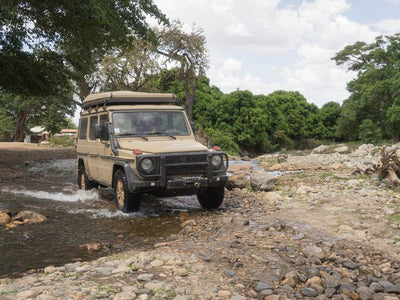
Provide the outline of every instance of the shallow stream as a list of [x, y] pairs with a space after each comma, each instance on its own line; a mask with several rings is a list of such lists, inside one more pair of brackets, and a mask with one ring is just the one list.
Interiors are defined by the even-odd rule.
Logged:
[[[132, 214], [124, 214], [115, 208], [112, 189], [103, 189], [87, 191], [78, 190], [76, 182], [76, 159], [63, 159], [40, 164], [32, 163], [24, 167], [29, 175], [29, 180], [0, 186], [0, 210], [7, 209], [14, 214], [22, 210], [31, 210], [46, 216], [48, 221], [38, 224], [25, 224], [8, 229], [4, 226], [0, 226], [0, 277], [18, 275], [31, 269], [43, 268], [49, 265], [62, 265], [70, 262], [95, 259], [100, 256], [130, 248], [145, 249], [157, 242], [161, 242], [180, 231], [180, 225], [182, 221], [179, 217], [181, 212], [188, 212], [193, 215], [201, 210], [195, 196], [166, 198], [145, 197], [142, 201], [142, 207], [140, 211]], [[99, 246], [99, 251], [90, 251], [82, 245], [93, 243]]]

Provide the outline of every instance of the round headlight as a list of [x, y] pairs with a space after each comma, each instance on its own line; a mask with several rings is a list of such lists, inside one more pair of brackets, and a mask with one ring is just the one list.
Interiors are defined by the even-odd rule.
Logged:
[[141, 162], [141, 167], [144, 172], [148, 173], [153, 169], [154, 165], [154, 161], [152, 159], [148, 158], [144, 158]]
[[215, 169], [219, 169], [221, 167], [222, 161], [222, 157], [219, 155], [213, 155], [212, 158], [211, 162], [213, 166]]

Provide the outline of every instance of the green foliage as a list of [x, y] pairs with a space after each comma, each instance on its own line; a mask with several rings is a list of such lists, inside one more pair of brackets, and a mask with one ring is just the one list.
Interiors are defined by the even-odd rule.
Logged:
[[240, 149], [233, 136], [228, 132], [224, 132], [210, 128], [207, 128], [205, 131], [210, 137], [213, 145], [217, 145], [221, 147], [225, 151], [232, 155], [236, 155], [236, 154], [240, 153]]
[[[363, 136], [363, 139], [378, 141], [381, 138], [398, 138], [397, 128], [398, 126], [397, 106], [396, 101], [400, 100], [400, 75], [399, 71], [400, 59], [399, 53], [400, 49], [400, 34], [396, 34], [392, 36], [378, 36], [374, 43], [368, 44], [360, 42], [347, 46], [333, 58], [337, 64], [348, 66], [348, 69], [357, 72], [357, 78], [348, 83], [347, 87], [351, 95], [344, 103], [342, 113], [339, 121], [337, 133], [339, 137], [353, 140]], [[374, 125], [374, 131], [370, 125], [371, 121]], [[374, 138], [369, 135], [376, 134]], [[369, 132], [361, 132], [366, 129]]]
[[[198, 82], [197, 91], [197, 98], [193, 108], [193, 115], [197, 126], [201, 126], [209, 137], [212, 144], [218, 145], [231, 154], [244, 153], [251, 155], [279, 150], [281, 148], [291, 149], [312, 147], [319, 143], [313, 137], [318, 137], [318, 132], [322, 126], [325, 132], [335, 127], [333, 112], [340, 110], [340, 105], [330, 104], [324, 113], [324, 122], [319, 119], [319, 110], [315, 105], [307, 103], [304, 97], [297, 92], [278, 91], [266, 96], [262, 95], [255, 96], [250, 91], [238, 91], [228, 94], [224, 94], [215, 87], [210, 86], [208, 80], [204, 79]], [[332, 105], [332, 114], [327, 110]]]
[[375, 125], [373, 121], [368, 119], [364, 119], [361, 124], [359, 128], [360, 130], [359, 136], [360, 140], [364, 142], [365, 143], [376, 143], [382, 139], [382, 136], [381, 129]]
[[0, 134], [11, 135], [12, 140], [23, 141], [25, 133], [31, 127], [38, 126], [42, 126], [52, 133], [57, 133], [63, 128], [65, 128], [71, 123], [66, 120], [66, 115], [73, 115], [75, 108], [72, 101], [72, 96], [67, 95], [56, 97], [41, 97], [17, 95], [9, 93], [0, 94], [0, 117], [5, 126], [2, 126]]
[[71, 147], [75, 146], [74, 145], [74, 137], [68, 136], [53, 136], [51, 137], [50, 138], [50, 144], [54, 146]]
[[56, 81], [64, 82], [65, 78], [72, 78], [70, 71], [72, 66], [77, 73], [86, 75], [92, 72], [97, 61], [108, 51], [120, 46], [129, 45], [135, 35], [155, 40], [154, 33], [148, 28], [147, 17], [153, 17], [161, 23], [168, 23], [166, 18], [151, 0], [92, 0], [82, 1], [58, 0], [38, 1], [4, 0], [0, 6], [0, 90], [4, 91], [34, 95], [51, 95], [53, 90], [57, 87]]

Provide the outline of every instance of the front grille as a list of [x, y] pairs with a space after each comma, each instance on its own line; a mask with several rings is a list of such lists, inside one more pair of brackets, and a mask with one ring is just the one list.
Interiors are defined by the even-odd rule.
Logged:
[[165, 156], [165, 168], [167, 176], [174, 175], [190, 175], [197, 174], [206, 175], [207, 173], [208, 164], [207, 155], [187, 155], [183, 156]]

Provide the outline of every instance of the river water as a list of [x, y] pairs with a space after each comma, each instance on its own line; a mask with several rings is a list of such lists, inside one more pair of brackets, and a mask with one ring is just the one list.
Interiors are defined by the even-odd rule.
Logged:
[[[75, 159], [63, 159], [39, 164], [31, 163], [25, 166], [29, 179], [24, 181], [18, 180], [14, 184], [0, 185], [0, 210], [7, 209], [14, 213], [23, 210], [31, 210], [44, 215], [49, 219], [45, 222], [38, 224], [27, 224], [8, 229], [4, 226], [0, 226], [0, 277], [11, 276], [17, 276], [31, 269], [39, 269], [51, 265], [57, 266], [76, 261], [89, 260], [128, 248], [145, 249], [157, 242], [165, 241], [180, 231], [180, 225], [183, 220], [179, 218], [182, 211], [193, 215], [200, 211], [200, 207], [195, 196], [163, 198], [145, 197], [142, 201], [141, 211], [130, 214], [124, 214], [115, 208], [112, 189], [102, 189], [87, 191], [78, 190], [76, 182], [76, 171], [77, 167]], [[90, 243], [99, 244], [99, 251], [90, 251], [82, 245]]]

